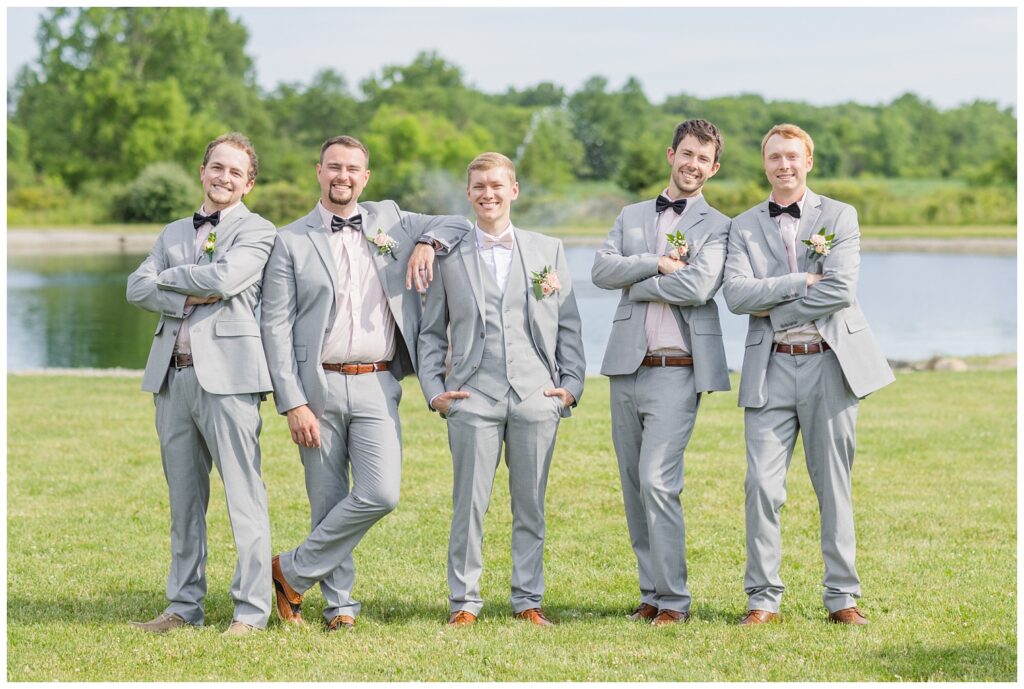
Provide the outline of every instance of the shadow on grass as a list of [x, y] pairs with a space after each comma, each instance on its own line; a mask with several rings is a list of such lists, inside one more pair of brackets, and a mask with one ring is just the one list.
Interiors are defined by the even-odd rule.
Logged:
[[878, 667], [894, 679], [905, 681], [990, 681], [1011, 682], [1017, 679], [1017, 655], [1015, 647], [1007, 644], [975, 644], [973, 645], [947, 646], [940, 647], [927, 645], [915, 646], [904, 645], [890, 646], [874, 654]]

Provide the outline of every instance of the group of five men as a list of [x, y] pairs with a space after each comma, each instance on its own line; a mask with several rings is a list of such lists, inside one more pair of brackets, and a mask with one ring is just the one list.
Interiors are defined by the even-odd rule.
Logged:
[[[580, 320], [562, 242], [512, 225], [511, 204], [520, 194], [513, 161], [498, 153], [481, 153], [467, 168], [467, 195], [477, 220], [406, 213], [392, 202], [359, 202], [370, 176], [368, 150], [355, 138], [340, 135], [324, 142], [316, 169], [322, 197], [309, 215], [279, 230], [242, 204], [259, 171], [251, 142], [234, 132], [209, 143], [200, 171], [205, 199], [194, 216], [167, 224], [149, 255], [128, 280], [128, 301], [160, 315], [142, 386], [154, 394], [162, 460], [170, 495], [172, 554], [165, 612], [135, 626], [154, 633], [203, 623], [209, 476], [214, 464], [222, 476], [238, 559], [230, 591], [236, 608], [226, 635], [245, 635], [267, 626], [272, 596], [284, 622], [302, 623], [302, 594], [318, 583], [326, 602], [324, 617], [329, 631], [355, 626], [353, 549], [372, 526], [397, 506], [401, 479], [400, 378], [415, 373], [430, 408], [446, 419], [454, 472], [453, 509], [448, 554], [450, 625], [473, 625], [481, 611], [482, 529], [496, 471], [504, 453], [512, 505], [512, 608], [515, 616], [541, 626], [552, 624], [542, 610], [545, 493], [557, 428], [583, 395], [585, 365]], [[659, 198], [625, 207], [595, 258], [591, 279], [597, 287], [621, 291], [601, 372], [611, 380], [612, 438], [618, 461], [629, 534], [639, 567], [640, 603], [630, 616], [659, 626], [687, 621], [690, 613], [682, 509], [683, 459], [702, 393], [730, 389], [715, 295], [721, 287], [731, 311], [751, 315], [738, 400], [745, 409], [748, 610], [743, 625], [777, 621], [781, 597], [779, 521], [789, 461], [801, 431], [811, 479], [819, 501], [826, 605], [832, 621], [860, 625], [850, 482], [857, 400], [894, 380], [855, 301], [860, 236], [854, 209], [806, 189], [806, 177], [813, 165], [813, 141], [795, 125], [778, 125], [765, 136], [762, 150], [772, 198], [730, 221], [702, 198], [703, 185], [718, 171], [723, 137], [707, 120], [687, 120], [679, 125], [667, 154], [670, 182]], [[297, 547], [272, 558], [266, 490], [260, 476], [260, 403], [270, 391], [300, 453], [311, 512], [311, 534]]]

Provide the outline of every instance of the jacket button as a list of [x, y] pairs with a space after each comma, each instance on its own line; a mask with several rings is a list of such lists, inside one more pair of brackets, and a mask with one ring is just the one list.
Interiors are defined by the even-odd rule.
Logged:
[[179, 330], [175, 329], [172, 331], [172, 335], [177, 335], [178, 331]]
[[485, 333], [483, 332], [480, 333], [480, 338], [483, 339], [485, 339]]

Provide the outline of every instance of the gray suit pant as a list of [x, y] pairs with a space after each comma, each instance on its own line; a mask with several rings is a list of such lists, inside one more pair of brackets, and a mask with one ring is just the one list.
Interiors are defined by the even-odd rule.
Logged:
[[452, 452], [454, 473], [453, 513], [448, 554], [448, 577], [451, 612], [462, 610], [478, 615], [483, 606], [479, 583], [483, 568], [483, 521], [490, 501], [494, 478], [500, 461], [504, 442], [506, 463], [508, 467], [512, 517], [511, 551], [512, 555], [511, 604], [514, 612], [540, 607], [544, 591], [543, 554], [545, 531], [544, 503], [549, 472], [562, 405], [559, 399], [542, 395], [546, 385], [521, 401], [512, 390], [498, 401], [466, 384], [463, 388], [471, 397], [455, 401], [447, 416], [449, 444]]
[[747, 560], [744, 585], [749, 601], [748, 608], [778, 612], [784, 588], [779, 572], [781, 557], [780, 511], [786, 500], [786, 478], [798, 432], [802, 434], [807, 468], [819, 504], [821, 547], [825, 565], [823, 602], [830, 612], [854, 606], [860, 595], [860, 583], [855, 567], [855, 540], [851, 485], [858, 400], [849, 389], [833, 351], [808, 355], [771, 354], [767, 370], [768, 401], [764, 407], [745, 409], [745, 433], [747, 452], [747, 473], [745, 483]]
[[701, 396], [696, 392], [692, 367], [641, 367], [634, 374], [610, 377], [613, 442], [617, 456], [628, 530], [638, 566], [641, 601], [662, 610], [689, 612], [691, 597], [687, 582], [685, 527], [680, 501], [684, 483], [684, 453], [693, 429]]
[[[352, 552], [369, 529], [398, 505], [400, 491], [402, 458], [401, 431], [398, 408], [402, 393], [401, 385], [389, 371], [356, 375], [327, 372], [328, 392], [326, 408], [320, 420], [321, 448], [299, 448], [311, 510], [312, 531], [305, 541], [293, 550], [281, 554], [280, 565], [286, 580], [300, 594], [319, 582], [327, 604], [323, 614], [327, 621], [340, 614], [357, 616], [361, 605], [351, 598], [355, 575]], [[352, 478], [350, 490], [349, 470]]]
[[163, 467], [169, 490], [171, 521], [171, 563], [167, 583], [168, 613], [178, 614], [191, 624], [199, 626], [204, 622], [204, 600], [207, 588], [205, 572], [207, 553], [206, 515], [210, 494], [210, 473], [215, 463], [224, 484], [228, 513], [238, 556], [230, 591], [234, 604], [233, 619], [260, 628], [266, 627], [271, 607], [271, 545], [267, 495], [261, 476], [261, 458], [258, 440], [262, 425], [259, 409], [259, 394], [216, 395], [203, 391], [192, 367], [180, 370], [170, 369], [165, 387], [155, 397], [157, 430], [160, 441]]

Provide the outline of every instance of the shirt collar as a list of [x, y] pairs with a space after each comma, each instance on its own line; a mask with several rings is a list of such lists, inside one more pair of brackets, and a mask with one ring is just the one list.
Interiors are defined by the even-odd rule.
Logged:
[[[220, 223], [223, 223], [226, 218], [236, 209], [242, 204], [241, 200], [234, 204], [220, 211]], [[205, 211], [205, 204], [201, 204], [201, 205], [197, 212], [204, 216], [208, 216], [212, 214]]]
[[[484, 244], [485, 238], [490, 237], [491, 236], [486, 233], [477, 225], [475, 225], [476, 239], [478, 248], [482, 248]], [[495, 240], [504, 238], [510, 234], [514, 245], [515, 243], [514, 225], [510, 222], [507, 228], [500, 234], [494, 237]]]
[[[321, 217], [324, 227], [330, 229], [332, 219], [336, 217], [334, 213], [325, 208], [321, 201], [318, 200], [317, 207]], [[356, 215], [360, 215], [361, 211], [357, 206], [358, 211], [357, 211]]]

